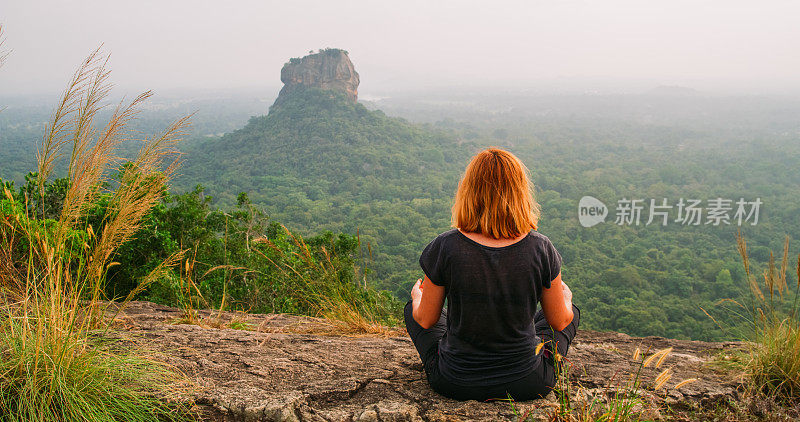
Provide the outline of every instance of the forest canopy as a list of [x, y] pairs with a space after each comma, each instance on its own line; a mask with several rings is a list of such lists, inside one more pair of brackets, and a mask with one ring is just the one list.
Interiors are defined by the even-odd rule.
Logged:
[[[471, 154], [491, 144], [512, 150], [528, 165], [543, 212], [539, 230], [550, 237], [564, 259], [563, 278], [572, 288], [586, 328], [649, 335], [710, 340], [734, 337], [733, 333], [720, 330], [706, 311], [722, 322], [737, 323], [718, 301], [739, 296], [747, 289], [734, 238], [738, 228], [747, 236], [754, 265], [763, 266], [769, 259], [769, 250], [780, 250], [785, 235], [798, 239], [800, 174], [796, 170], [800, 144], [788, 110], [800, 109], [797, 104], [755, 99], [734, 103], [723, 98], [623, 97], [569, 97], [473, 96], [448, 102], [402, 97], [364, 106], [331, 92], [309, 89], [261, 116], [252, 117], [240, 129], [201, 115], [201, 128], [183, 147], [185, 164], [165, 204], [153, 212], [173, 213], [190, 202], [231, 215], [241, 207], [241, 193], [268, 218], [304, 235], [352, 236], [357, 247], [343, 249], [364, 272], [368, 283], [403, 299], [420, 273], [417, 261], [421, 249], [439, 233], [449, 228], [449, 211], [456, 184]], [[707, 201], [716, 198], [762, 200], [758, 224], [706, 224], [679, 224], [676, 206], [668, 211], [668, 225], [647, 224], [647, 207], [640, 224], [615, 224], [615, 209], [621, 199], [638, 199], [676, 204], [682, 199], [700, 199], [707, 213]], [[25, 165], [16, 158], [29, 155], [41, 129], [35, 114], [15, 107], [0, 115], [0, 176], [24, 184]], [[579, 225], [578, 201], [589, 194], [610, 207], [605, 222], [589, 228]], [[257, 112], [255, 103], [240, 107], [237, 122]], [[428, 123], [411, 123], [404, 118], [388, 117], [378, 106], [389, 113]], [[156, 113], [142, 120], [145, 127], [159, 117]], [[230, 131], [222, 137], [205, 134]]]

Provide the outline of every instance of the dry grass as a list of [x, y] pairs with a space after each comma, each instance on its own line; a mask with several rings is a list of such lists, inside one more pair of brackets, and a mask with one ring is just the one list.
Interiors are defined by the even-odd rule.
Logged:
[[[377, 324], [366, 326], [340, 320], [333, 317], [321, 317], [301, 316], [286, 314], [271, 314], [266, 316], [255, 330], [266, 333], [290, 333], [329, 336], [364, 337], [372, 337], [385, 338], [406, 336], [407, 334], [404, 328]], [[292, 320], [287, 323], [286, 319]]]
[[252, 249], [279, 272], [279, 284], [277, 288], [281, 296], [289, 298], [300, 306], [302, 313], [323, 318], [329, 321], [334, 328], [320, 333], [334, 333], [348, 335], [357, 335], [362, 334], [384, 336], [390, 336], [397, 331], [386, 326], [396, 326], [392, 319], [394, 314], [392, 306], [397, 302], [369, 288], [358, 285], [351, 280], [341, 280], [339, 274], [340, 267], [332, 260], [332, 255], [324, 246], [316, 256], [301, 237], [292, 233], [284, 227], [285, 232], [293, 247], [292, 253], [278, 246], [268, 239], [256, 239], [276, 254], [272, 258], [257, 248]]
[[330, 333], [336, 335], [359, 336], [364, 335], [382, 337], [392, 337], [406, 334], [404, 330], [397, 327], [389, 327], [383, 324], [371, 315], [366, 314], [351, 303], [344, 301], [327, 299], [322, 302], [322, 306], [324, 310], [321, 314], [323, 318], [331, 322], [334, 328]]
[[557, 406], [550, 416], [550, 421], [565, 422], [612, 422], [619, 422], [662, 419], [663, 403], [669, 389], [678, 390], [698, 380], [694, 378], [685, 379], [671, 385], [673, 371], [671, 367], [664, 368], [654, 376], [645, 376], [644, 368], [660, 369], [664, 365], [673, 348], [662, 349], [649, 354], [636, 348], [631, 358], [632, 370], [626, 373], [618, 373], [609, 381], [609, 385], [602, 389], [587, 389], [580, 385], [574, 386], [569, 381], [570, 362], [566, 359], [556, 359], [557, 369], [557, 383], [554, 389], [557, 400]]
[[[797, 312], [800, 293], [800, 254], [797, 261], [797, 283], [794, 290], [794, 298], [789, 298], [790, 290], [787, 280], [787, 272], [789, 265], [789, 237], [785, 239], [782, 257], [779, 267], [771, 253], [767, 267], [759, 278], [753, 274], [747, 251], [747, 245], [740, 233], [737, 237], [737, 244], [742, 260], [751, 294], [750, 303], [744, 304], [736, 302], [748, 317], [751, 328], [749, 335], [749, 356], [744, 365], [744, 373], [750, 393], [754, 396], [764, 396], [779, 403], [794, 404], [800, 397], [800, 320]], [[757, 278], [763, 280], [759, 284]]]
[[195, 246], [193, 255], [181, 263], [179, 280], [177, 294], [178, 304], [182, 312], [182, 316], [174, 323], [183, 324], [191, 324], [200, 325], [200, 321], [197, 310], [203, 302], [207, 304], [193, 278], [196, 261], [197, 246]]
[[[0, 218], [0, 257], [12, 259], [0, 268], [0, 280], [12, 280], [1, 293], [0, 343], [0, 410], [14, 420], [167, 420], [183, 418], [167, 403], [152, 396], [157, 389], [169, 397], [168, 390], [160, 388], [178, 379], [171, 370], [129, 350], [97, 341], [97, 329], [107, 330], [113, 320], [104, 318], [106, 309], [102, 303], [106, 270], [115, 251], [137, 231], [143, 218], [165, 191], [165, 184], [177, 166], [175, 146], [188, 122], [186, 118], [177, 121], [158, 136], [143, 140], [138, 156], [123, 168], [120, 181], [113, 190], [104, 191], [102, 186], [108, 186], [107, 174], [120, 163], [114, 153], [121, 142], [131, 140], [126, 126], [135, 118], [138, 108], [152, 93], [147, 92], [116, 108], [107, 124], [100, 129], [94, 122], [110, 89], [106, 65], [108, 57], [95, 50], [81, 65], [72, 77], [47, 126], [37, 153], [39, 190], [43, 200], [45, 182], [60, 159], [67, 157], [69, 186], [58, 221], [49, 223], [39, 219], [44, 213], [44, 209], [29, 211], [26, 203], [19, 205], [12, 214]], [[107, 215], [99, 232], [84, 223], [87, 211], [102, 193], [111, 197]], [[134, 295], [160, 276], [180, 258], [176, 253], [142, 280], [139, 286], [121, 303], [120, 310]], [[20, 259], [20, 248], [25, 251]]]
[[[223, 329], [228, 328], [244, 330], [254, 330], [255, 326], [247, 322], [248, 311], [237, 311], [233, 317], [229, 318], [225, 315], [228, 305], [227, 282], [224, 286], [220, 303], [218, 309], [209, 311], [207, 316], [202, 316], [200, 309], [209, 307], [209, 301], [205, 299], [195, 279], [195, 268], [198, 262], [196, 258], [198, 246], [196, 244], [191, 257], [187, 258], [181, 263], [176, 292], [176, 297], [181, 313], [180, 317], [171, 322], [175, 324], [189, 324], [207, 328]], [[198, 277], [202, 280], [206, 276], [218, 270], [224, 270], [226, 274], [230, 271], [242, 271], [246, 273], [252, 272], [245, 268], [228, 265], [216, 265]]]
[[[336, 253], [336, 243], [309, 246], [303, 238], [283, 227], [283, 232], [272, 239], [264, 238], [254, 239], [248, 248], [256, 259], [254, 265], [258, 268], [266, 268], [274, 271], [257, 271], [245, 267], [225, 264], [212, 266], [203, 273], [197, 273], [196, 247], [181, 264], [179, 277], [174, 281], [176, 297], [182, 315], [172, 323], [197, 325], [207, 328], [228, 328], [251, 329], [246, 317], [230, 319], [222, 316], [228, 304], [227, 287], [229, 274], [237, 273], [253, 276], [266, 285], [267, 295], [255, 298], [248, 307], [262, 306], [272, 300], [271, 309], [275, 312], [285, 312], [307, 316], [291, 326], [282, 326], [279, 331], [312, 334], [357, 336], [364, 335], [386, 337], [402, 335], [403, 331], [396, 328], [395, 311], [399, 310], [398, 302], [392, 298], [358, 282], [360, 268], [353, 266], [352, 272], [348, 272], [350, 264]], [[224, 270], [222, 297], [218, 309], [210, 311], [199, 311], [210, 306], [210, 302], [204, 298], [199, 286], [207, 275]], [[276, 331], [275, 327], [266, 328], [262, 325], [262, 330]]]

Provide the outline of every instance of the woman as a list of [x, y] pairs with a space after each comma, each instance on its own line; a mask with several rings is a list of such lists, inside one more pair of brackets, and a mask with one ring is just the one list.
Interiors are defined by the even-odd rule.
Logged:
[[[506, 399], [527, 400], [545, 396], [556, 383], [556, 360], [565, 355], [575, 335], [579, 320], [579, 309], [571, 304], [572, 292], [561, 280], [561, 257], [547, 237], [536, 232], [539, 208], [533, 197], [526, 167], [512, 153], [496, 148], [490, 148], [477, 154], [470, 162], [458, 187], [452, 212], [453, 229], [438, 236], [422, 252], [419, 262], [426, 277], [417, 281], [411, 291], [411, 299], [405, 308], [405, 321], [408, 332], [422, 360], [429, 383], [434, 390], [445, 396], [462, 400]], [[448, 304], [447, 312], [442, 311], [446, 297]], [[542, 303], [542, 310], [537, 312], [537, 302]]]

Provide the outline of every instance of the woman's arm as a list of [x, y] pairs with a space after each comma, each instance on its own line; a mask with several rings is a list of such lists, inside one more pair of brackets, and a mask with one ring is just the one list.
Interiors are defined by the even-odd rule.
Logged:
[[572, 298], [572, 292], [562, 280], [560, 273], [551, 283], [551, 287], [543, 289], [541, 301], [545, 318], [553, 329], [560, 331], [567, 327], [573, 321]]
[[412, 315], [414, 319], [422, 328], [427, 329], [436, 324], [440, 317], [444, 303], [445, 294], [445, 290], [444, 286], [438, 286], [431, 282], [431, 281], [426, 275], [423, 280], [419, 278], [411, 290], [412, 304]]

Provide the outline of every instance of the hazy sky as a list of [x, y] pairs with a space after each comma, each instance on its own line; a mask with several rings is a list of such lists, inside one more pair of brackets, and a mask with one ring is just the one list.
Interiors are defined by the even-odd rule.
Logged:
[[329, 0], [319, 1], [92, 0], [88, 1], [0, 0], [0, 19], [7, 39], [4, 48], [12, 51], [0, 73], [0, 95], [59, 92], [80, 61], [101, 42], [111, 54], [112, 79], [121, 91], [166, 90], [181, 88], [225, 89], [238, 87], [279, 88], [280, 67], [291, 57], [306, 55], [310, 49], [336, 47], [348, 50], [362, 81], [361, 93], [378, 93], [386, 89], [456, 85], [466, 86], [547, 87], [567, 90], [578, 87], [680, 85], [709, 90], [800, 92], [800, 3], [793, 1], [683, 0], [490, 1], [380, 0], [352, 1]]

